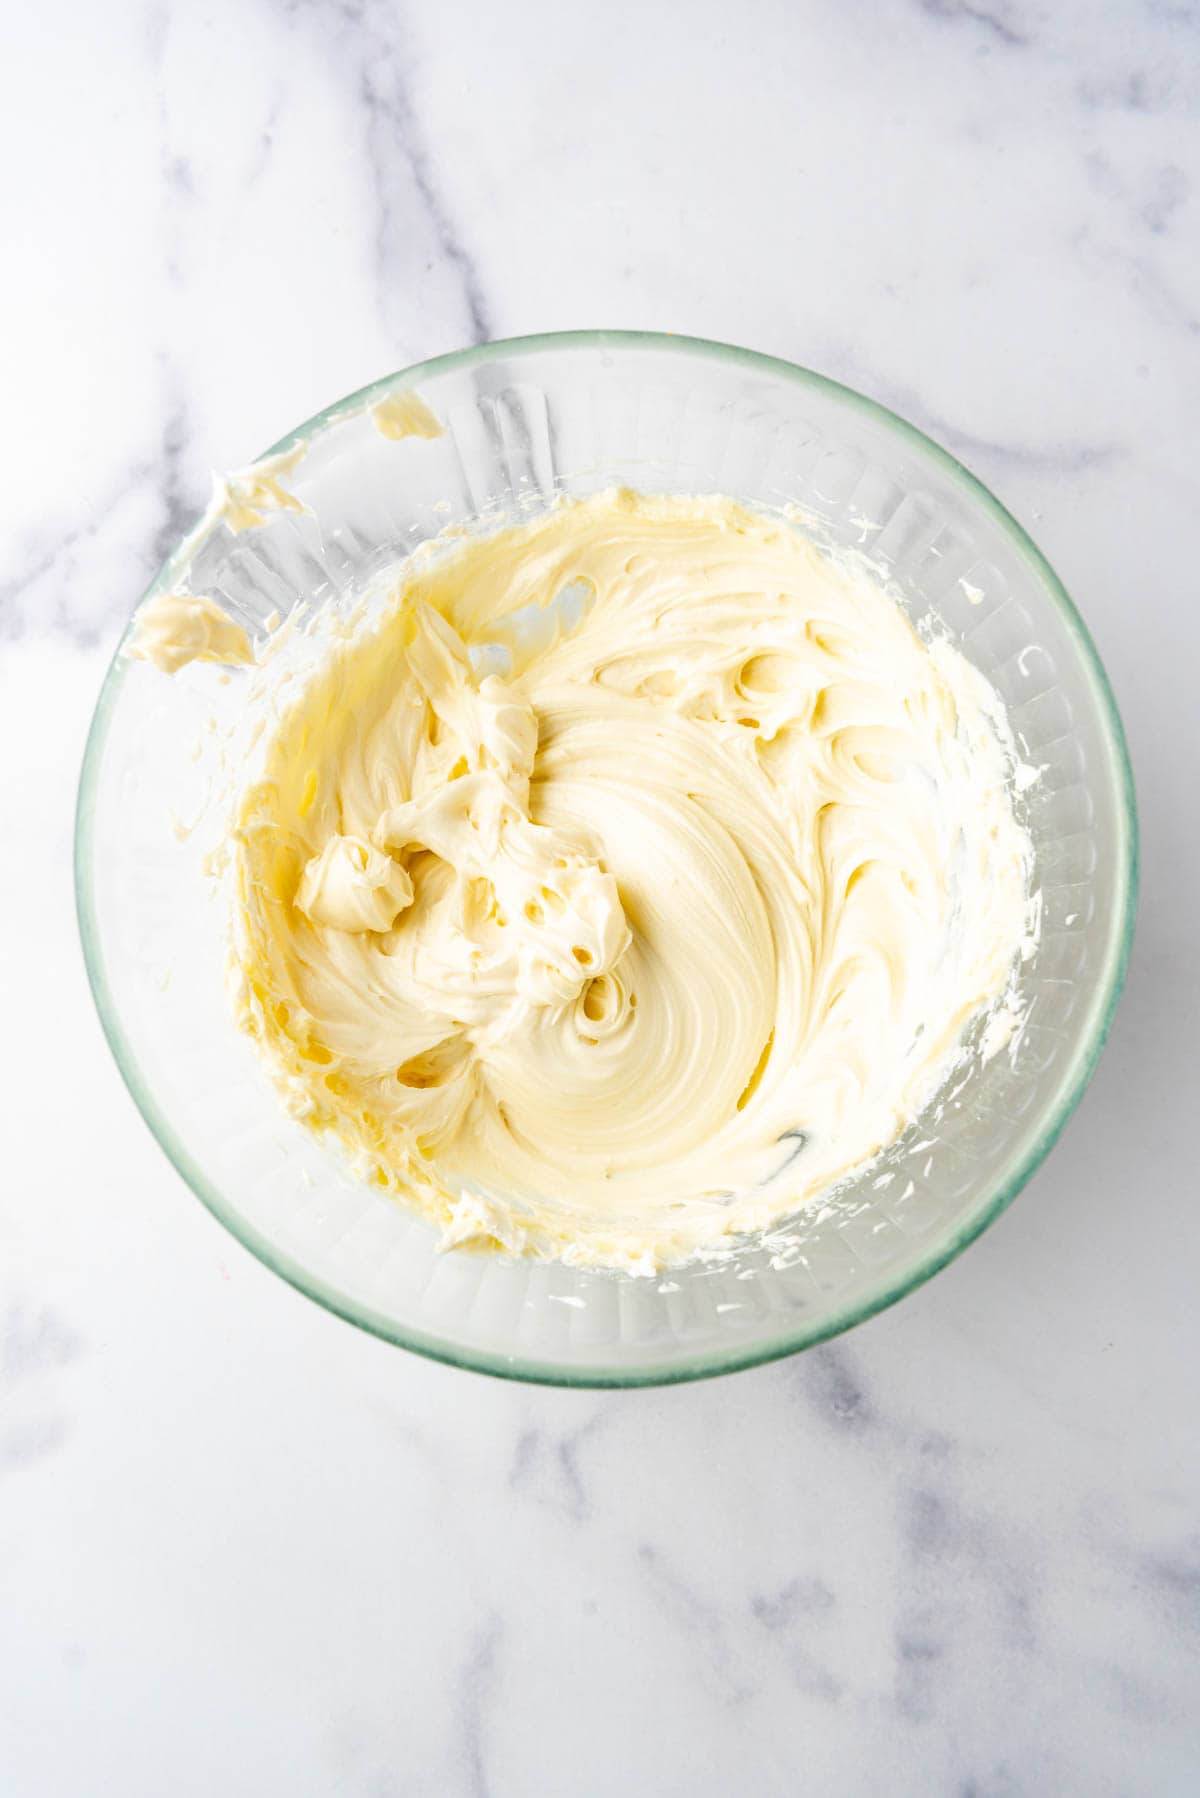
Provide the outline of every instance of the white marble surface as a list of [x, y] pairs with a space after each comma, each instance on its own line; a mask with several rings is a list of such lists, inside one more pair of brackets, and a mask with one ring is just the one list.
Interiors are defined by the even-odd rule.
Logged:
[[[111, 7], [43, 0], [12, 15], [0, 61], [3, 431], [0, 441], [0, 978], [6, 1157], [0, 1188], [0, 1790], [23, 1798], [607, 1794], [1191, 1794], [1200, 1783], [1195, 1101], [1197, 1059], [1196, 518], [1200, 505], [1200, 15], [1195, 5], [963, 0], [715, 4], [632, 4], [224, 0]], [[478, 338], [593, 323], [678, 329], [742, 342], [812, 364], [901, 408], [965, 457], [1031, 527], [1079, 599], [1108, 662], [1129, 728], [1143, 807], [1145, 890], [1131, 982], [1100, 1072], [1068, 1134], [1016, 1207], [950, 1271], [847, 1340], [757, 1373], [666, 1393], [575, 1395], [518, 1388], [427, 1364], [354, 1333], [267, 1274], [205, 1214], [156, 1150], [110, 1064], [83, 980], [68, 873], [74, 784], [91, 703], [124, 613], [206, 492], [208, 468], [240, 464], [321, 404], [402, 363]]]

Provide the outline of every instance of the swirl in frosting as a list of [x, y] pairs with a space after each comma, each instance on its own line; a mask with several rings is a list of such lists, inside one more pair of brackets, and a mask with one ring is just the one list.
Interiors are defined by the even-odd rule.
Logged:
[[296, 1111], [343, 1140], [363, 1170], [427, 1212], [450, 1244], [469, 1242], [581, 1263], [650, 1269], [768, 1225], [864, 1163], [905, 1129], [946, 1076], [969, 1020], [1004, 991], [1025, 927], [1030, 846], [1013, 813], [999, 702], [981, 675], [946, 642], [923, 643], [898, 604], [867, 570], [831, 560], [791, 524], [720, 498], [648, 498], [622, 492], [562, 503], [534, 520], [451, 541], [403, 565], [384, 608], [329, 646], [273, 729], [259, 776], [241, 798], [235, 830], [235, 953], [242, 1020], [264, 1048]]

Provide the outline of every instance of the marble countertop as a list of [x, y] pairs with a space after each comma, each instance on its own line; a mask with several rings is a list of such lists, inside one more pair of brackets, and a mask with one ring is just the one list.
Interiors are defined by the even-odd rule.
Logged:
[[[173, 1798], [780, 1794], [1188, 1794], [1200, 1780], [1200, 1570], [1194, 1106], [1198, 1040], [1195, 520], [1200, 512], [1200, 12], [1193, 5], [969, 0], [708, 4], [608, 1], [603, 8], [235, 0], [100, 7], [44, 0], [13, 21], [0, 67], [3, 431], [0, 542], [0, 932], [6, 1167], [0, 1186], [0, 1790], [27, 1798]], [[673, 329], [747, 344], [810, 364], [899, 408], [964, 457], [1031, 529], [1076, 595], [1107, 661], [1129, 729], [1142, 809], [1145, 888], [1130, 984], [1096, 1080], [1061, 1144], [1010, 1213], [934, 1283], [844, 1340], [758, 1372], [682, 1389], [601, 1396], [525, 1389], [431, 1365], [355, 1333], [268, 1274], [201, 1209], [156, 1149], [111, 1065], [84, 981], [69, 883], [74, 784], [92, 702], [123, 619], [164, 551], [205, 502], [210, 467], [238, 466], [318, 406], [403, 363], [477, 339], [587, 324]]]

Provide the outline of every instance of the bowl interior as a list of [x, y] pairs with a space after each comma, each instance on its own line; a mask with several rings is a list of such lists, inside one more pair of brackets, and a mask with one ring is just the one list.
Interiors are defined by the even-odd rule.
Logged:
[[[179, 547], [150, 590], [207, 592], [258, 635], [303, 594], [311, 605], [347, 606], [415, 544], [450, 525], [542, 508], [560, 491], [584, 495], [622, 482], [648, 492], [724, 492], [762, 507], [798, 506], [815, 534], [875, 560], [915, 618], [931, 614], [1001, 693], [1024, 757], [1042, 773], [1022, 799], [1043, 904], [1041, 945], [1021, 974], [1029, 1021], [1017, 1041], [942, 1095], [868, 1173], [757, 1244], [650, 1279], [438, 1250], [427, 1223], [352, 1177], [336, 1155], [285, 1114], [255, 1051], [234, 1026], [225, 998], [223, 916], [199, 868], [205, 833], [186, 835], [220, 759], [238, 756], [246, 728], [248, 676], [195, 666], [170, 679], [119, 654], [105, 682], [85, 759], [78, 816], [77, 881], [85, 954], [106, 1031], [129, 1087], [167, 1153], [201, 1198], [264, 1261], [332, 1309], [385, 1337], [465, 1366], [564, 1383], [627, 1384], [685, 1378], [751, 1364], [830, 1336], [900, 1296], [951, 1258], [1013, 1198], [1050, 1147], [1082, 1091], [1103, 1043], [1127, 959], [1133, 904], [1135, 833], [1130, 775], [1118, 718], [1092, 643], [1052, 571], [1014, 521], [954, 460], [892, 414], [816, 375], [763, 357], [682, 339], [591, 333], [486, 346], [406, 371], [333, 408], [283, 441], [280, 482], [306, 509], [265, 508], [260, 524], [237, 531], [210, 517]], [[371, 416], [377, 402], [415, 387], [446, 428], [440, 438], [389, 438]]]

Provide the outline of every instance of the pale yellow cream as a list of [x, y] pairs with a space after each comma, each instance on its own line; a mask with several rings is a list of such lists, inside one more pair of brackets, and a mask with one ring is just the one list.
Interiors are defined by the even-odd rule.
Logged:
[[412, 390], [400, 390], [371, 407], [371, 418], [379, 432], [390, 439], [397, 440], [415, 437], [426, 440], [437, 439], [445, 434], [444, 426], [421, 396]]
[[648, 1270], [770, 1224], [873, 1156], [910, 1122], [947, 1073], [968, 1020], [1005, 990], [1025, 926], [1029, 844], [1013, 815], [994, 693], [948, 644], [923, 644], [898, 606], [867, 573], [834, 565], [795, 528], [722, 499], [653, 499], [609, 493], [488, 535], [466, 536], [402, 567], [387, 605], [347, 637], [335, 637], [273, 729], [260, 775], [241, 799], [233, 835], [238, 1006], [296, 1112], [340, 1137], [362, 1170], [424, 1210], [450, 1243], [500, 1244], [517, 1253]]
[[229, 666], [250, 665], [255, 661], [253, 649], [245, 629], [236, 623], [210, 598], [183, 594], [161, 594], [141, 612], [128, 654], [147, 661], [165, 673], [175, 673], [190, 662], [199, 661]]

